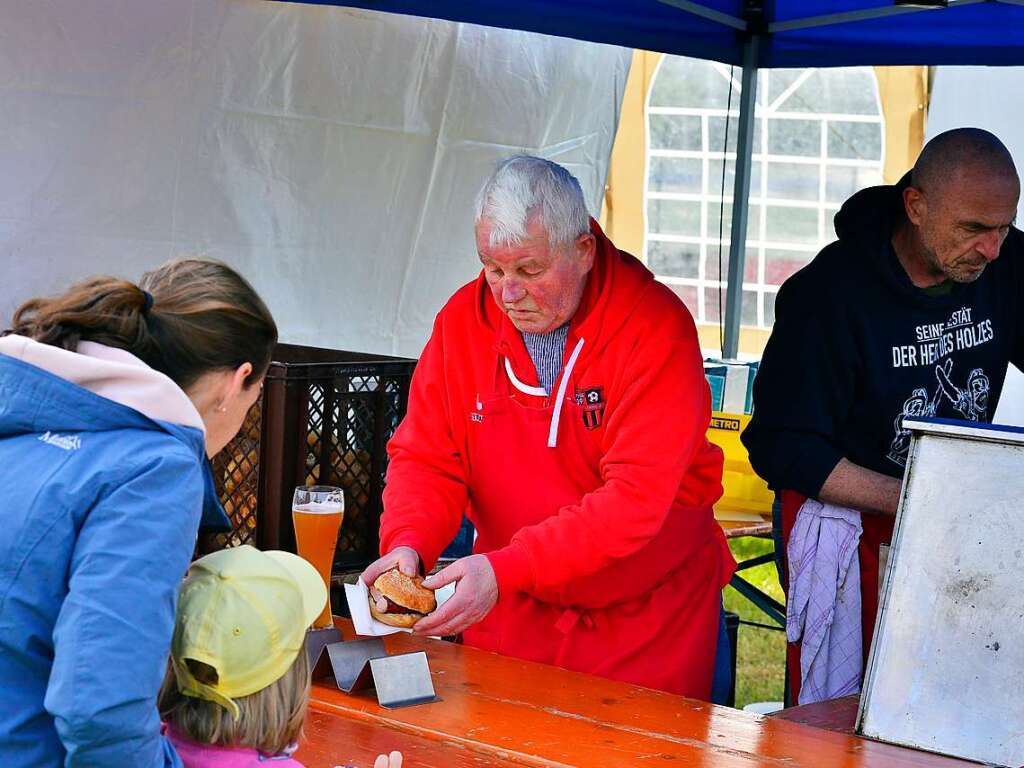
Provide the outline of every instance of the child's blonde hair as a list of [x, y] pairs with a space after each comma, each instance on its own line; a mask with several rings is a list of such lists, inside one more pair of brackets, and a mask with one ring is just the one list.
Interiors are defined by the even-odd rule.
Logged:
[[[300, 739], [310, 693], [310, 671], [305, 643], [293, 664], [283, 676], [260, 691], [234, 700], [240, 712], [237, 719], [224, 707], [212, 701], [182, 694], [179, 690], [172, 660], [169, 665], [157, 701], [161, 718], [188, 739], [199, 744], [253, 748], [267, 754], [278, 754]], [[191, 674], [203, 684], [216, 684], [216, 670], [192, 659], [185, 659]]]

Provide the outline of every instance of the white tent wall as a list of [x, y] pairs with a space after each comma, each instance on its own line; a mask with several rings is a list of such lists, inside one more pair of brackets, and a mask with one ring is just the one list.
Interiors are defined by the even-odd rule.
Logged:
[[518, 32], [341, 8], [248, 0], [113, 0], [101, 3], [0, 1], [0, 269], [0, 326], [22, 299], [54, 292], [86, 274], [109, 273], [132, 278], [171, 257], [194, 254], [220, 258], [241, 270], [267, 299], [288, 342], [417, 356], [446, 297], [479, 271], [472, 236], [472, 206], [478, 187], [499, 159], [522, 150], [559, 160], [579, 177], [594, 215], [599, 209], [631, 55], [627, 49]]
[[[1024, 102], [1014, 98], [1024, 80], [1024, 67], [936, 67], [934, 74], [932, 92], [927, 122], [926, 140], [949, 129], [966, 126], [979, 127], [991, 131], [1003, 141], [1011, 153], [1019, 171], [1024, 170]], [[1024, 374], [1011, 365], [995, 417], [997, 423], [1024, 426]], [[1024, 199], [1018, 207], [1018, 227], [1024, 219]]]

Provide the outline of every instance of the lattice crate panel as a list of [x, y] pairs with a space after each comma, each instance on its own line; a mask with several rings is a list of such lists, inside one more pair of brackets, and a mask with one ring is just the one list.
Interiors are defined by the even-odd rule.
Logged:
[[[372, 452], [375, 431], [374, 400], [363, 393], [348, 393], [339, 397], [335, 412], [336, 424], [340, 425], [337, 433], [340, 438], [332, 448], [330, 460], [332, 472], [341, 486], [346, 489], [346, 507], [351, 513], [346, 512], [346, 522], [339, 541], [339, 555], [346, 553], [362, 553], [366, 556], [374, 554], [375, 527], [380, 523], [376, 517], [371, 518], [371, 507], [375, 507], [371, 480]], [[342, 555], [336, 560], [345, 560]]]
[[[370, 559], [375, 555], [377, 527], [379, 523], [380, 493], [383, 484], [386, 456], [379, 457], [380, 468], [375, 479], [371, 474], [374, 463], [372, 452], [377, 443], [376, 430], [383, 429], [385, 433], [379, 443], [384, 445], [398, 423], [400, 388], [395, 380], [372, 375], [335, 379], [330, 390], [333, 401], [329, 420], [324, 418], [326, 402], [324, 385], [312, 384], [309, 391], [307, 452], [306, 457], [306, 483], [320, 483], [339, 486], [345, 490], [346, 508], [343, 526], [339, 536], [335, 568], [342, 571], [354, 561]], [[379, 393], [382, 389], [384, 395], [383, 422], [376, 424]], [[324, 433], [325, 422], [331, 425], [329, 434]], [[322, 458], [326, 456], [326, 467], [322, 466]]]
[[305, 455], [305, 470], [304, 485], [311, 485], [326, 484], [327, 478], [321, 479], [320, 474], [319, 458], [321, 454], [321, 442], [324, 423], [324, 410], [325, 402], [323, 385], [310, 383], [308, 393], [307, 428], [307, 449]]
[[[345, 510], [343, 526], [339, 533], [338, 552], [344, 553], [365, 548], [365, 535], [359, 535], [360, 520], [369, 495], [369, 490], [364, 480], [367, 471], [360, 469], [360, 456], [349, 447], [353, 442], [351, 431], [348, 425], [349, 394], [333, 381], [327, 384], [311, 383], [309, 389], [307, 423], [308, 429], [305, 462], [306, 467], [305, 482], [309, 485], [335, 485], [345, 490]], [[333, 388], [333, 405], [330, 416], [330, 433], [325, 432], [326, 385]], [[326, 468], [321, 459], [326, 455]]]
[[[384, 417], [388, 436], [393, 435], [401, 420], [401, 390], [398, 380], [391, 378], [385, 378], [383, 382], [386, 395]], [[379, 478], [381, 488], [383, 488], [387, 464], [387, 454], [381, 463]]]
[[259, 399], [249, 411], [238, 434], [212, 461], [215, 482], [219, 497], [233, 525], [233, 531], [213, 536], [213, 549], [248, 544], [256, 545], [258, 473], [262, 404]]
[[[373, 505], [376, 501], [379, 510], [380, 496], [384, 487], [388, 461], [386, 450], [378, 457], [376, 478], [369, 476], [373, 463], [367, 452], [374, 448], [374, 436], [380, 432], [384, 433], [381, 444], [385, 446], [396, 430], [401, 418], [401, 389], [398, 379], [382, 375], [352, 380], [352, 391], [373, 393], [375, 397], [361, 401], [364, 407], [361, 411], [355, 409], [351, 414], [350, 423], [363, 428], [355, 430], [355, 434], [361, 435], [366, 442], [359, 446], [361, 459], [364, 453], [368, 460], [362, 465], [369, 493], [368, 505]], [[377, 404], [378, 392], [383, 392], [383, 406], [378, 424]], [[379, 526], [379, 519], [375, 517], [365, 521], [364, 526]], [[371, 538], [376, 539], [374, 530]]]

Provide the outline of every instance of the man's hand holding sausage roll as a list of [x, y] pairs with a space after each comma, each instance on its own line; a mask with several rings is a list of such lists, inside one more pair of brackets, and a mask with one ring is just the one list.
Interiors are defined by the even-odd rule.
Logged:
[[[369, 587], [371, 612], [377, 620], [394, 626], [411, 627], [416, 634], [439, 636], [457, 635], [487, 615], [494, 606], [498, 597], [497, 583], [492, 566], [484, 555], [474, 555], [457, 560], [433, 576], [419, 581], [419, 555], [409, 547], [398, 547], [368, 567], [360, 577]], [[422, 595], [452, 583], [456, 585], [456, 593], [438, 609], [424, 609], [426, 597]]]
[[422, 635], [445, 636], [456, 635], [483, 619], [493, 608], [498, 598], [498, 587], [493, 568], [486, 556], [478, 554], [458, 559], [423, 582], [428, 589], [438, 589], [453, 582], [456, 586], [456, 593], [438, 609], [415, 625], [414, 632]]

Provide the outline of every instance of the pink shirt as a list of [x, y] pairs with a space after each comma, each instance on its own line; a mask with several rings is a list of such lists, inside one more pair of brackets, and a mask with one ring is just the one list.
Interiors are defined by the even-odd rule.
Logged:
[[289, 756], [292, 750], [276, 755], [267, 755], [255, 749], [246, 747], [227, 747], [198, 744], [185, 737], [165, 723], [163, 731], [181, 759], [186, 768], [305, 768], [302, 764]]

